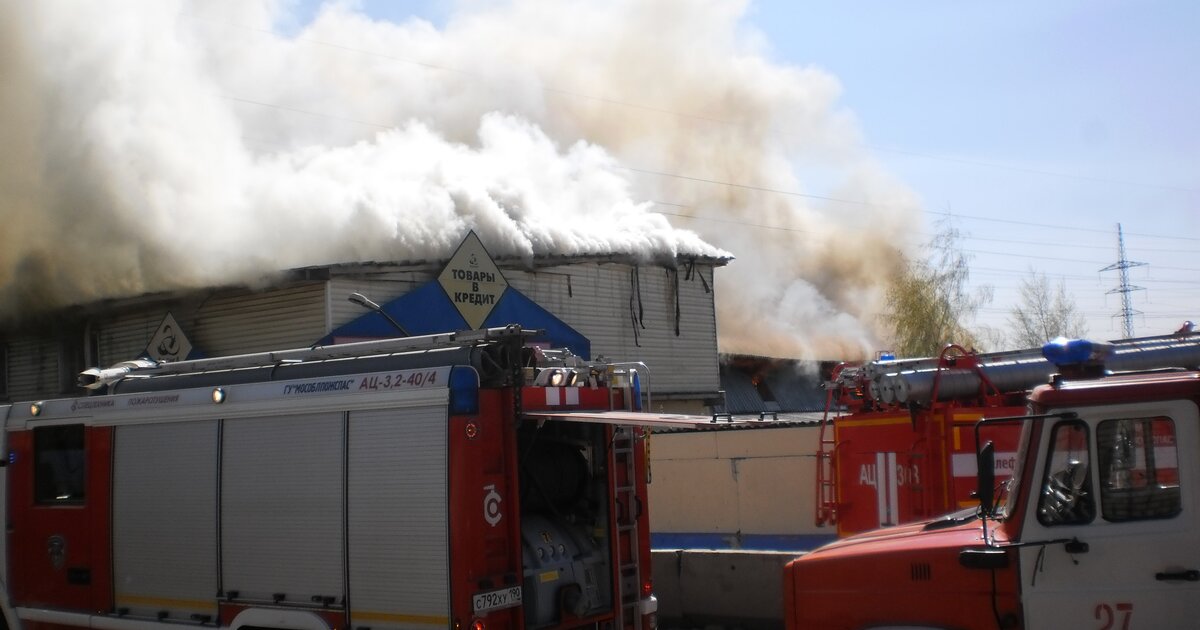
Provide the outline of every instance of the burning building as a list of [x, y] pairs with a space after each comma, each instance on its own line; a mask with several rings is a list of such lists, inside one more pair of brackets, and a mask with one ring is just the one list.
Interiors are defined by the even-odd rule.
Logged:
[[[414, 261], [436, 269], [470, 229], [506, 269], [531, 273], [550, 261], [612, 258], [640, 267], [644, 299], [649, 276], [736, 254], [738, 262], [717, 275], [717, 322], [723, 352], [811, 358], [868, 354], [875, 346], [884, 284], [918, 222], [919, 202], [866, 153], [852, 115], [838, 106], [839, 82], [821, 69], [778, 64], [740, 20], [747, 6], [736, 0], [467, 3], [436, 24], [416, 17], [394, 22], [367, 15], [351, 3], [323, 3], [313, 15], [293, 15], [294, 3], [172, 0], [113, 3], [5, 3], [0, 10], [0, 126], [6, 147], [0, 163], [0, 327], [25, 327], [62, 308], [149, 295], [192, 295], [216, 286], [278, 287], [278, 279], [372, 261]], [[805, 183], [807, 166], [816, 164], [818, 187]], [[341, 325], [332, 306], [321, 326]], [[25, 362], [23, 350], [9, 347], [10, 360]], [[400, 291], [373, 295], [378, 302], [400, 295]]]
[[6, 372], [4, 397], [17, 401], [84, 393], [75, 386], [78, 374], [86, 368], [108, 366], [139, 357], [159, 362], [245, 353], [516, 324], [545, 331], [537, 342], [548, 348], [565, 348], [579, 357], [642, 362], [654, 409], [703, 413], [719, 398], [713, 275], [729, 258], [691, 254], [656, 264], [621, 256], [540, 257], [531, 261], [492, 259], [473, 231], [448, 260], [377, 263], [352, 263], [302, 268], [282, 272], [260, 287], [226, 286], [156, 293], [58, 308], [37, 321], [8, 328], [0, 338]]

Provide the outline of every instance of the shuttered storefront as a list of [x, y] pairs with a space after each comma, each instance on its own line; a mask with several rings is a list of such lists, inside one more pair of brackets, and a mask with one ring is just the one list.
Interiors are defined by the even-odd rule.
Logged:
[[60, 395], [63, 376], [61, 364], [61, 347], [58, 340], [52, 340], [26, 337], [14, 339], [7, 343], [8, 364], [8, 398], [13, 401], [32, 400]]
[[[96, 365], [91, 367], [108, 367], [123, 361], [131, 360], [143, 354], [161, 322], [169, 310], [160, 306], [141, 310], [131, 311], [97, 321], [98, 337], [98, 357], [92, 358]], [[184, 323], [184, 335], [191, 336]], [[176, 312], [177, 319], [181, 314]]]
[[259, 292], [235, 291], [216, 295], [202, 305], [196, 312], [190, 325], [178, 319], [193, 344], [209, 356], [220, 356], [305, 347], [326, 334], [326, 284], [322, 282], [312, 282]]
[[294, 348], [307, 346], [326, 333], [326, 283], [317, 281], [258, 291], [240, 289], [215, 292], [207, 297], [174, 300], [95, 319], [93, 328], [98, 337], [98, 364], [105, 367], [136, 358], [144, 353], [166, 315], [170, 313], [177, 323], [181, 332], [200, 355], [210, 357]]

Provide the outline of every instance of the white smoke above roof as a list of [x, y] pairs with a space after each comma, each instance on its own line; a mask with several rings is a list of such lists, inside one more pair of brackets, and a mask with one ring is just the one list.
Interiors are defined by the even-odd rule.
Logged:
[[[22, 316], [38, 308], [149, 291], [253, 279], [280, 269], [341, 262], [446, 258], [470, 228], [496, 256], [627, 254], [650, 262], [679, 255], [736, 256], [739, 260], [716, 274], [723, 351], [807, 356], [873, 348], [883, 281], [899, 251], [894, 236], [917, 217], [914, 198], [863, 153], [852, 116], [836, 108], [839, 83], [821, 70], [772, 64], [738, 23], [746, 5], [735, 0], [516, 0], [459, 11], [441, 29], [418, 19], [397, 23], [371, 20], [348, 2], [325, 4], [311, 22], [285, 34], [277, 26], [295, 21], [282, 2], [134, 0], [100, 3], [45, 0], [0, 5], [0, 128], [6, 148], [0, 163], [0, 317]], [[815, 163], [840, 198], [861, 199], [862, 205], [829, 204], [809, 195], [795, 173]]]

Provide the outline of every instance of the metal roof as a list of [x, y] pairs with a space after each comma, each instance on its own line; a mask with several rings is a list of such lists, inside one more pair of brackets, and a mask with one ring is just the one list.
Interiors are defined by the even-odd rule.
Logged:
[[716, 406], [715, 411], [721, 414], [741, 415], [770, 413], [781, 414], [801, 412], [823, 412], [826, 404], [826, 395], [822, 385], [823, 362], [780, 359], [742, 355], [722, 355], [720, 359], [720, 376], [721, 386], [725, 393], [725, 404]]

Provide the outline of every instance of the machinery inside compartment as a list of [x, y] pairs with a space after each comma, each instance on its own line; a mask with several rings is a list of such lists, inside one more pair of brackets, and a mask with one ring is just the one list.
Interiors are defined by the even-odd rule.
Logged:
[[549, 421], [526, 421], [519, 430], [520, 486], [522, 512], [523, 584], [526, 627], [545, 628], [612, 610], [610, 507], [612, 494], [609, 487], [607, 430], [604, 425]]

